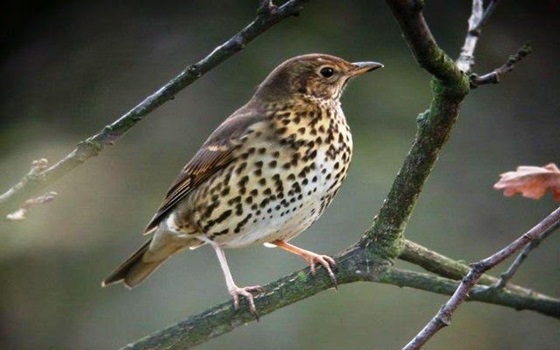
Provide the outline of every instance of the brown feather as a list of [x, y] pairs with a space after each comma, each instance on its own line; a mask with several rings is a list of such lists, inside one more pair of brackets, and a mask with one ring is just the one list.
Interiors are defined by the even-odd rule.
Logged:
[[264, 119], [264, 115], [252, 99], [248, 104], [238, 110], [228, 118], [214, 131], [188, 164], [184, 167], [175, 181], [168, 191], [163, 202], [145, 229], [145, 233], [149, 233], [154, 230], [170, 211], [195, 188], [211, 176], [228, 165], [233, 159], [232, 154], [239, 145], [238, 140], [246, 134], [250, 126]]
[[[163, 261], [154, 263], [146, 263], [142, 262], [142, 258], [149, 247], [151, 240], [148, 240], [133, 254], [123, 263], [119, 266], [108, 276], [105, 279], [102, 283], [102, 287], [125, 280], [126, 285], [130, 288], [137, 284], [144, 279], [160, 265]], [[134, 275], [142, 275], [142, 277], [133, 282], [126, 281], [128, 277]], [[141, 271], [145, 271], [145, 273], [137, 273]]]

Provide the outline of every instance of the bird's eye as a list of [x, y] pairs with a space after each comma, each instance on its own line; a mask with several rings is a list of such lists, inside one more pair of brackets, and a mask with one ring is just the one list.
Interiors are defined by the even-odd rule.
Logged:
[[334, 75], [334, 69], [331, 67], [325, 67], [320, 70], [320, 73], [323, 77], [328, 78]]

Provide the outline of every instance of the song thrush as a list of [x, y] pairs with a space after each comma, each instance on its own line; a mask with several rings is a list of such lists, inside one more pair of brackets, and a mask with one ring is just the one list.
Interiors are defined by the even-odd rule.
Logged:
[[139, 284], [169, 257], [187, 248], [195, 248], [207, 243], [215, 250], [225, 277], [227, 287], [237, 309], [240, 295], [247, 299], [250, 310], [256, 314], [252, 292], [260, 290], [260, 286], [239, 287], [234, 283], [224, 252], [224, 248], [237, 248], [259, 243], [268, 243], [303, 257], [315, 274], [315, 264], [321, 264], [328, 272], [336, 286], [336, 280], [332, 269], [335, 263], [332, 258], [299, 248], [288, 243], [318, 219], [333, 199], [347, 173], [352, 153], [352, 137], [340, 104], [340, 98], [344, 88], [351, 78], [382, 67], [381, 63], [371, 62], [350, 63], [338, 57], [322, 54], [309, 54], [289, 59], [276, 68], [259, 86], [250, 101], [235, 112], [214, 131], [188, 164], [184, 167], [144, 232], [153, 236], [143, 246], [103, 281], [103, 286], [122, 281], [129, 287]]

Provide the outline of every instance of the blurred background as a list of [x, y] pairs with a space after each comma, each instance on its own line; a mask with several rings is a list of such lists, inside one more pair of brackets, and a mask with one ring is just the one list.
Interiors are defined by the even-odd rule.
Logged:
[[[60, 193], [52, 204], [34, 208], [27, 221], [12, 223], [0, 221], [0, 349], [115, 349], [228, 298], [219, 264], [212, 250], [206, 247], [175, 257], [141, 286], [131, 291], [117, 285], [103, 290], [99, 282], [144, 241], [141, 233], [179, 170], [216, 126], [250, 97], [258, 83], [277, 65], [291, 56], [314, 52], [331, 53], [354, 61], [373, 60], [385, 63], [385, 68], [354, 82], [346, 91], [342, 104], [354, 133], [355, 155], [349, 177], [332, 206], [313, 227], [294, 241], [300, 246], [331, 255], [354, 243], [373, 220], [414, 137], [416, 116], [430, 103], [429, 76], [416, 65], [384, 1], [333, 1], [308, 2], [300, 16], [282, 22], [148, 116], [120, 141], [49, 188]], [[1, 12], [0, 103], [0, 191], [8, 190], [26, 172], [34, 159], [47, 158], [53, 163], [68, 154], [80, 140], [87, 138], [143, 100], [188, 65], [199, 60], [253, 19], [259, 1], [6, 1]], [[456, 128], [424, 190], [406, 231], [407, 238], [455, 258], [473, 262], [495, 252], [539, 221], [557, 206], [549, 194], [540, 201], [504, 197], [491, 187], [501, 173], [522, 165], [543, 165], [560, 160], [559, 2], [553, 1], [503, 2], [486, 28], [478, 45], [476, 72], [485, 73], [497, 67], [529, 39], [536, 50], [499, 84], [474, 90], [466, 100]], [[202, 345], [202, 349], [399, 349], [430, 319], [447, 297], [388, 285], [357, 283], [341, 286], [338, 292], [326, 291]], [[455, 316], [451, 327], [436, 335], [427, 349], [554, 349], [560, 341], [559, 321], [539, 314], [479, 303], [465, 303]], [[264, 284], [305, 266], [302, 260], [288, 254], [258, 246], [227, 253], [234, 276], [240, 285]], [[453, 57], [457, 57], [464, 38], [471, 1], [428, 1], [424, 12], [439, 44]], [[524, 264], [512, 282], [559, 297], [560, 235], [551, 236]]]

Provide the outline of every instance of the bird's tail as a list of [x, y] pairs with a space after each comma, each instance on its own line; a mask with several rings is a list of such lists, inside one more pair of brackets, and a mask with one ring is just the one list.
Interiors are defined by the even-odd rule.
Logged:
[[139, 284], [160, 266], [171, 254], [164, 256], [160, 259], [146, 259], [145, 255], [148, 251], [152, 239], [150, 239], [107, 277], [103, 280], [102, 285], [104, 287], [111, 284], [120, 282], [122, 281], [127, 287], [131, 288]]
[[112, 272], [102, 283], [103, 287], [114, 283], [123, 282], [127, 287], [131, 288], [139, 284], [144, 280], [160, 266], [171, 256], [187, 248], [193, 249], [205, 243], [196, 238], [187, 238], [180, 236], [179, 238], [174, 234], [170, 234], [164, 230], [154, 232], [153, 236], [123, 263]]

